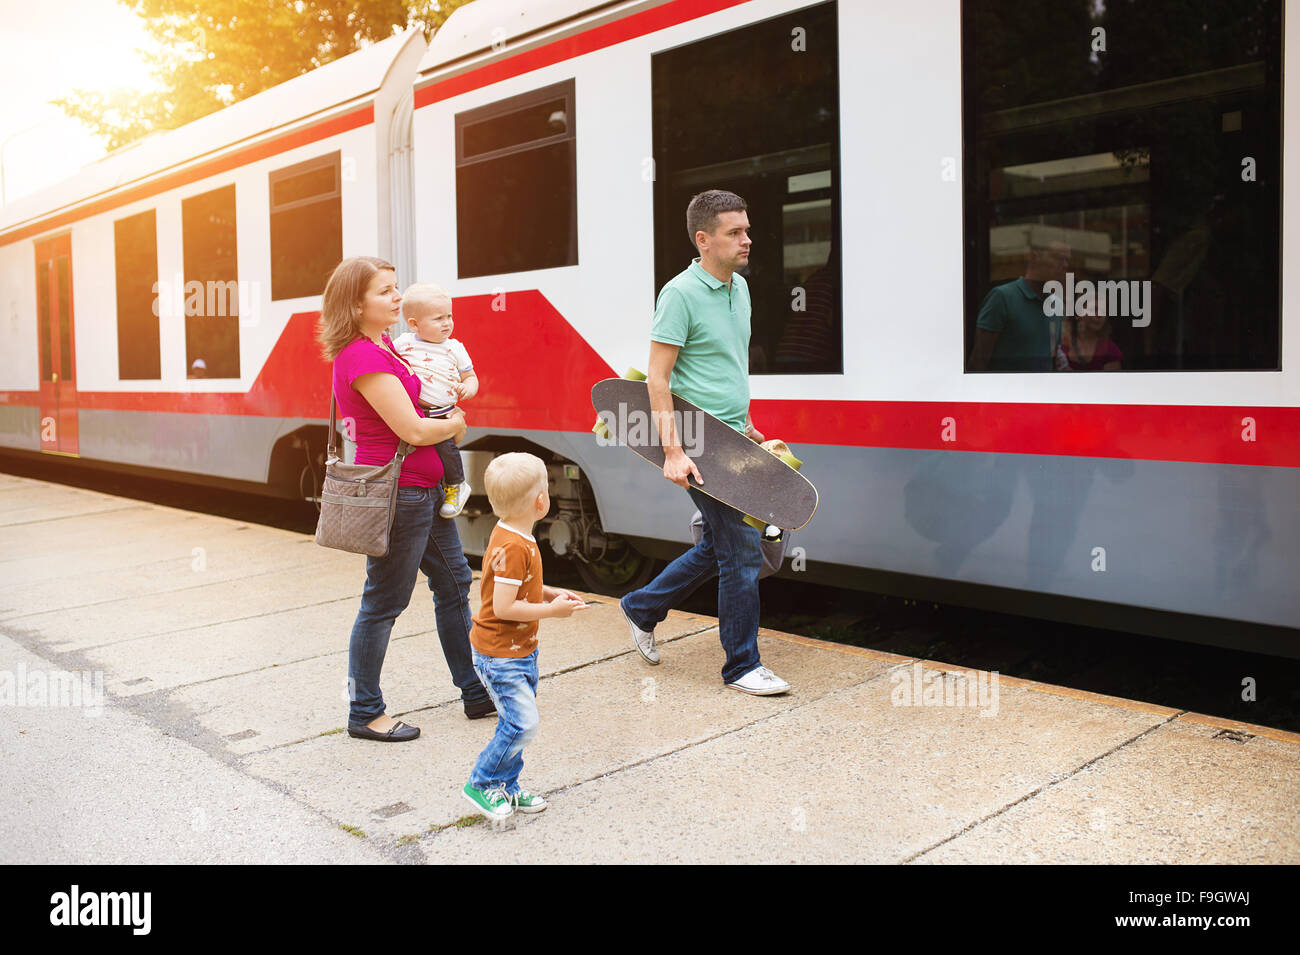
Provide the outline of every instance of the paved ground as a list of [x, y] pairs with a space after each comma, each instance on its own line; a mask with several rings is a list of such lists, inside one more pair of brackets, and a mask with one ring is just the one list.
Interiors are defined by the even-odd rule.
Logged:
[[[664, 663], [651, 669], [631, 650], [616, 606], [606, 597], [568, 620], [543, 623], [540, 736], [526, 753], [525, 783], [551, 800], [550, 810], [496, 827], [469, 820], [459, 790], [493, 723], [465, 720], [438, 649], [431, 604], [422, 582], [395, 630], [382, 681], [391, 712], [423, 728], [419, 741], [397, 746], [346, 737], [346, 645], [364, 577], [363, 558], [321, 549], [300, 535], [0, 474], [0, 811], [0, 862], [878, 862], [1300, 862], [1300, 736], [1170, 709], [983, 674], [764, 631], [760, 640], [764, 661], [796, 687], [785, 697], [751, 698], [723, 688], [715, 620], [676, 613], [660, 628]], [[80, 698], [54, 674], [74, 673]]]

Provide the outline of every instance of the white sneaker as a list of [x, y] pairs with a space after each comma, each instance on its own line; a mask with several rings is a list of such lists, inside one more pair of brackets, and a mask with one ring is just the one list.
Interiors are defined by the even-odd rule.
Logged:
[[457, 485], [444, 488], [444, 501], [439, 510], [440, 515], [445, 518], [454, 518], [462, 512], [470, 495], [472, 488], [468, 482], [462, 482]]
[[653, 632], [647, 632], [640, 629], [631, 619], [623, 607], [620, 599], [619, 607], [627, 623], [634, 646], [648, 663], [655, 665], [660, 664], [660, 655], [657, 649]]
[[726, 685], [730, 687], [752, 695], [775, 695], [787, 692], [791, 689], [790, 685], [764, 666], [760, 665], [734, 682]]

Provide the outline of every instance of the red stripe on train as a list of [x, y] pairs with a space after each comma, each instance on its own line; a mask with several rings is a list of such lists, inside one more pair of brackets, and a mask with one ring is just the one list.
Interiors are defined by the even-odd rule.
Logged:
[[[757, 428], [795, 444], [993, 452], [1300, 467], [1300, 408], [960, 402], [756, 399], [751, 407]], [[466, 345], [482, 382], [480, 395], [465, 404], [469, 419], [475, 427], [587, 433], [595, 417], [589, 398], [592, 383], [617, 374], [537, 289], [455, 299], [456, 337]], [[83, 409], [267, 416], [323, 420], [328, 414], [329, 365], [321, 358], [314, 336], [316, 312], [293, 315], [248, 393], [144, 392], [79, 392], [78, 403]], [[0, 392], [0, 404], [36, 405], [36, 392]]]
[[416, 89], [413, 104], [417, 109], [485, 86], [652, 33], [738, 5], [749, 0], [676, 0], [660, 6], [610, 22], [444, 80], [430, 82]]
[[83, 391], [78, 393], [78, 409], [278, 417], [329, 418], [330, 365], [322, 357], [315, 336], [317, 312], [292, 314], [249, 392], [225, 392]]
[[66, 212], [42, 219], [0, 234], [0, 244], [5, 244], [54, 230], [92, 216], [273, 156], [277, 154], [373, 123], [373, 104], [368, 105], [272, 139], [161, 177], [102, 199], [79, 205]]
[[918, 449], [932, 449], [1294, 467], [1300, 467], [1300, 408], [948, 402], [834, 401], [797, 401], [761, 399], [752, 402], [751, 413], [756, 427], [770, 437], [780, 437], [794, 443]]

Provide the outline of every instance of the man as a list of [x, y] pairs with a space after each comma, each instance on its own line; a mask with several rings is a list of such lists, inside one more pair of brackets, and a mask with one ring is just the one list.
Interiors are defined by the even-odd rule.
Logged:
[[763, 439], [749, 418], [748, 362], [751, 308], [747, 284], [738, 271], [748, 264], [751, 242], [745, 201], [733, 193], [711, 189], [692, 198], [687, 210], [687, 230], [700, 255], [660, 291], [652, 324], [648, 379], [650, 402], [665, 455], [664, 477], [687, 490], [704, 519], [701, 542], [671, 563], [651, 584], [624, 597], [620, 603], [636, 648], [651, 665], [661, 662], [653, 631], [669, 610], [716, 574], [718, 578], [719, 633], [726, 658], [722, 673], [725, 685], [756, 696], [786, 693], [791, 687], [761, 664], [757, 644], [759, 616], [758, 574], [761, 568], [760, 531], [744, 523], [744, 515], [690, 486], [688, 475], [703, 483], [695, 464], [684, 453], [673, 417], [671, 393], [677, 394], [760, 443]]
[[1045, 315], [1043, 289], [1045, 282], [1053, 280], [1064, 283], [1071, 256], [1070, 246], [1055, 240], [1044, 247], [1031, 248], [1024, 276], [991, 289], [981, 305], [976, 324], [976, 339], [968, 367], [974, 371], [1053, 371], [1055, 351], [1059, 343], [1059, 321]]

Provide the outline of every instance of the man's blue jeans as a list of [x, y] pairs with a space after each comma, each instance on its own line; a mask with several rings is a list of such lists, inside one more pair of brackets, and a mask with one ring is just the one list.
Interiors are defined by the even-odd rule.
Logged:
[[488, 697], [473, 668], [468, 634], [472, 621], [468, 599], [473, 576], [464, 555], [454, 521], [436, 516], [442, 500], [437, 488], [400, 487], [388, 556], [367, 558], [367, 577], [360, 609], [352, 630], [349, 655], [350, 727], [361, 728], [386, 711], [379, 680], [394, 621], [411, 601], [418, 570], [425, 572], [433, 596], [437, 629], [447, 665], [465, 703], [479, 703]]
[[676, 606], [714, 575], [718, 576], [718, 607], [720, 639], [726, 655], [722, 676], [726, 684], [737, 680], [761, 664], [757, 643], [759, 616], [758, 578], [762, 565], [760, 532], [744, 522], [744, 514], [691, 487], [688, 492], [703, 516], [703, 534], [699, 543], [671, 563], [647, 586], [622, 598], [622, 606], [633, 622], [642, 630], [651, 631]]
[[523, 766], [522, 749], [535, 737], [539, 722], [536, 695], [538, 680], [538, 650], [522, 658], [485, 656], [476, 650], [472, 653], [474, 667], [495, 704], [498, 714], [496, 732], [478, 758], [470, 776], [470, 785], [481, 790], [504, 788], [507, 794], [517, 793], [520, 788], [518, 780]]

